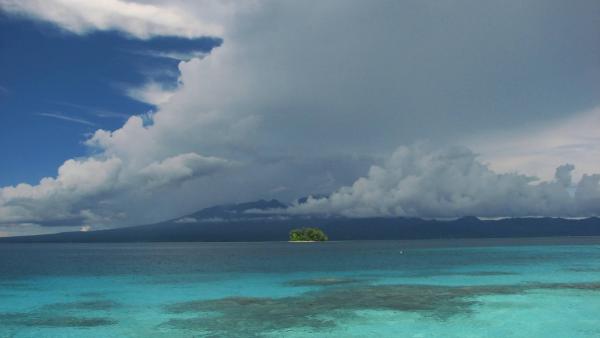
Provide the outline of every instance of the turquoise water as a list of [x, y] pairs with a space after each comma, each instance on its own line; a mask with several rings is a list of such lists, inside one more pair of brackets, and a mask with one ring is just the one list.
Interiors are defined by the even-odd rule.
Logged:
[[304, 243], [169, 243], [143, 244], [0, 244], [0, 337], [384, 337], [600, 337], [600, 243], [599, 239], [587, 239], [585, 245], [574, 239], [560, 239], [550, 243], [523, 241], [514, 246], [515, 241], [403, 241]]

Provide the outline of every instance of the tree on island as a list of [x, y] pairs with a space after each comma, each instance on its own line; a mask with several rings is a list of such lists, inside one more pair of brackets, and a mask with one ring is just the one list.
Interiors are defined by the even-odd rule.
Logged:
[[327, 241], [328, 239], [327, 235], [320, 229], [316, 228], [305, 227], [298, 229], [294, 229], [290, 231], [290, 241]]

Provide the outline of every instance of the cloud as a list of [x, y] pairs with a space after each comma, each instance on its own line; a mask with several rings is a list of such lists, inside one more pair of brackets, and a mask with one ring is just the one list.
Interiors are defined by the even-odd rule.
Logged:
[[580, 215], [584, 215], [593, 213], [595, 215], [599, 214], [598, 210], [600, 205], [600, 174], [594, 174], [590, 175], [584, 174], [576, 187], [575, 198], [577, 209]]
[[0, 220], [4, 223], [35, 223], [56, 220], [64, 221], [68, 226], [69, 220], [84, 218], [83, 213], [104, 194], [113, 191], [118, 186], [120, 173], [124, 163], [119, 159], [114, 157], [101, 160], [92, 158], [81, 160], [67, 160], [58, 170], [58, 175], [54, 178], [48, 177], [43, 179], [36, 185], [22, 183], [15, 186], [9, 186], [0, 189]]
[[69, 227], [48, 227], [33, 223], [21, 223], [17, 225], [0, 225], [0, 237], [19, 236], [25, 236], [33, 234], [45, 234], [70, 231], [77, 230], [77, 228]]
[[120, 211], [115, 198], [127, 199], [142, 196], [148, 193], [159, 193], [165, 189], [199, 177], [212, 175], [232, 165], [230, 161], [214, 157], [207, 157], [192, 153], [178, 155], [144, 165], [116, 157], [73, 159], [67, 161], [59, 168], [57, 176], [44, 178], [37, 185], [21, 184], [0, 188], [0, 224], [34, 223], [43, 226], [78, 226], [91, 223], [106, 225], [119, 221]]
[[600, 125], [600, 108], [597, 107], [587, 111], [576, 113], [571, 116], [554, 121], [544, 121], [532, 126], [522, 126], [483, 135], [478, 135], [467, 138], [464, 142], [482, 155], [483, 160], [488, 161], [492, 168], [501, 172], [508, 172], [518, 168], [522, 171], [546, 179], [551, 179], [554, 173], [552, 169], [565, 162], [576, 163], [577, 165], [574, 175], [579, 178], [584, 172], [592, 172], [598, 169], [600, 154], [600, 137], [597, 132]]
[[175, 90], [169, 90], [164, 88], [164, 86], [157, 82], [151, 81], [140, 87], [133, 87], [126, 89], [126, 95], [138, 101], [148, 103], [154, 105], [159, 105], [164, 103], [168, 101], [174, 94]]
[[[120, 169], [112, 189], [89, 194], [65, 193], [62, 199], [0, 198], [0, 220], [40, 220], [57, 214], [66, 219], [82, 218], [89, 224], [123, 225], [173, 218], [205, 206], [274, 196], [287, 200], [308, 194], [337, 192], [329, 199], [318, 199], [310, 204], [313, 211], [360, 215], [416, 215], [446, 218], [463, 214], [508, 215], [593, 213], [596, 176], [588, 175], [565, 189], [571, 170], [563, 166], [554, 180], [552, 171], [564, 162], [543, 166], [550, 182], [541, 183], [526, 175], [496, 173], [496, 160], [488, 167], [467, 150], [437, 151], [395, 147], [429, 139], [432, 147], [463, 142], [465, 135], [478, 135], [481, 140], [494, 131], [526, 126], [524, 135], [534, 127], [568, 117], [597, 100], [597, 78], [591, 70], [598, 68], [598, 46], [597, 3], [566, 9], [563, 1], [548, 1], [513, 4], [484, 2], [452, 5], [419, 1], [387, 2], [361, 1], [261, 1], [235, 2], [176, 1], [164, 6], [134, 4], [146, 8], [156, 8], [204, 22], [216, 22], [222, 29], [223, 44], [204, 57], [179, 62], [179, 87], [165, 94], [162, 87], [137, 88], [136, 98], [157, 105], [149, 117], [133, 116], [116, 130], [97, 130], [86, 142], [91, 156], [74, 162], [118, 160]], [[94, 30], [117, 29], [141, 38], [157, 35], [191, 36], [188, 18], [172, 23], [169, 15], [130, 14], [119, 0], [105, 1], [99, 10], [86, 9], [100, 2], [79, 2], [65, 9], [64, 2], [22, 2], [1, 0], [5, 10], [32, 14], [79, 34]], [[585, 155], [584, 151], [566, 161], [576, 165]], [[511, 135], [492, 139], [497, 145], [507, 141]], [[583, 130], [587, 137], [595, 135], [592, 127]], [[63, 9], [65, 20], [53, 14]], [[506, 170], [521, 170], [519, 162]], [[357, 180], [374, 164], [368, 176]], [[27, 189], [40, 189], [44, 182]], [[598, 163], [591, 156], [587, 164]]]
[[477, 160], [477, 155], [468, 149], [461, 147], [446, 148], [442, 150], [432, 150], [422, 144], [409, 147], [399, 147], [383, 166], [373, 166], [366, 177], [359, 178], [350, 186], [342, 187], [328, 197], [320, 198], [309, 198], [304, 204], [297, 204], [289, 210], [294, 213], [312, 213], [341, 215], [361, 217], [368, 216], [395, 216], [445, 218], [469, 215], [488, 217], [519, 216], [591, 216], [600, 214], [600, 175], [585, 175], [575, 186], [574, 196], [570, 193], [572, 165], [565, 165], [556, 169], [555, 180], [536, 183], [536, 178], [515, 173], [499, 174]]
[[61, 114], [55, 113], [39, 113], [35, 115], [41, 116], [67, 121], [86, 125], [91, 126], [96, 126], [96, 124], [90, 121], [83, 119], [69, 116]]
[[137, 38], [146, 39], [156, 36], [176, 36], [190, 38], [205, 36], [219, 36], [222, 32], [221, 26], [213, 22], [199, 20], [188, 15], [182, 10], [172, 6], [162, 6], [117, 0], [89, 0], [85, 1], [67, 0], [0, 0], [0, 8], [6, 12], [25, 16], [55, 24], [68, 31], [78, 34], [84, 34], [95, 31], [101, 31], [116, 30]]
[[180, 224], [184, 224], [197, 223], [198, 221], [196, 218], [192, 217], [186, 217], [178, 219], [174, 222]]
[[209, 175], [233, 165], [231, 161], [219, 158], [202, 156], [195, 153], [187, 153], [174, 156], [158, 162], [154, 162], [139, 171], [140, 177], [144, 182], [144, 186], [152, 188], [185, 181], [195, 177]]
[[69, 102], [59, 101], [54, 101], [53, 104], [71, 109], [77, 110], [79, 112], [83, 112], [90, 115], [101, 118], [110, 118], [127, 119], [130, 115], [123, 113], [108, 110], [96, 107], [87, 106], [73, 103]]
[[194, 58], [202, 59], [208, 54], [204, 51], [197, 50], [177, 51], [176, 50], [170, 51], [148, 50], [144, 51], [140, 51], [136, 52], [137, 54], [155, 57], [164, 58], [180, 61], [188, 61]]

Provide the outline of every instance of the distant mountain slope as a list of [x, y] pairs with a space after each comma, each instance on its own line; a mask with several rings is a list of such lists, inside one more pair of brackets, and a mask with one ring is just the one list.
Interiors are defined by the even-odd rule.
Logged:
[[592, 236], [600, 236], [600, 219], [595, 217], [579, 220], [555, 218], [512, 218], [496, 220], [481, 220], [475, 217], [466, 217], [450, 221], [428, 220], [416, 218], [358, 218], [291, 216], [267, 212], [272, 209], [285, 208], [286, 205], [276, 200], [267, 201], [261, 200], [255, 202], [218, 206], [204, 209], [198, 212], [168, 221], [153, 224], [86, 232], [69, 232], [47, 235], [0, 238], [0, 242], [120, 242], [203, 241], [286, 241], [291, 229], [302, 226], [315, 226], [324, 230], [331, 240], [376, 240], [399, 239], [477, 238], [512, 237]]
[[216, 221], [220, 220], [241, 219], [249, 219], [262, 218], [266, 217], [265, 214], [259, 213], [252, 213], [251, 211], [255, 210], [264, 211], [272, 209], [284, 209], [288, 206], [275, 199], [269, 201], [263, 200], [238, 204], [222, 205], [207, 208], [179, 219], [188, 219], [191, 221], [192, 219], [201, 220], [212, 220]]

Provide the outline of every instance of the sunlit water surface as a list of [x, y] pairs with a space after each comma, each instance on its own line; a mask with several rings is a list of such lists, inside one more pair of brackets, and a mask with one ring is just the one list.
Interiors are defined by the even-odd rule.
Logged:
[[0, 244], [0, 337], [308, 337], [600, 337], [600, 244], [600, 239], [587, 239], [585, 245], [574, 239], [561, 239], [552, 244], [534, 241], [486, 241], [384, 241], [305, 243], [190, 243], [110, 244]]

